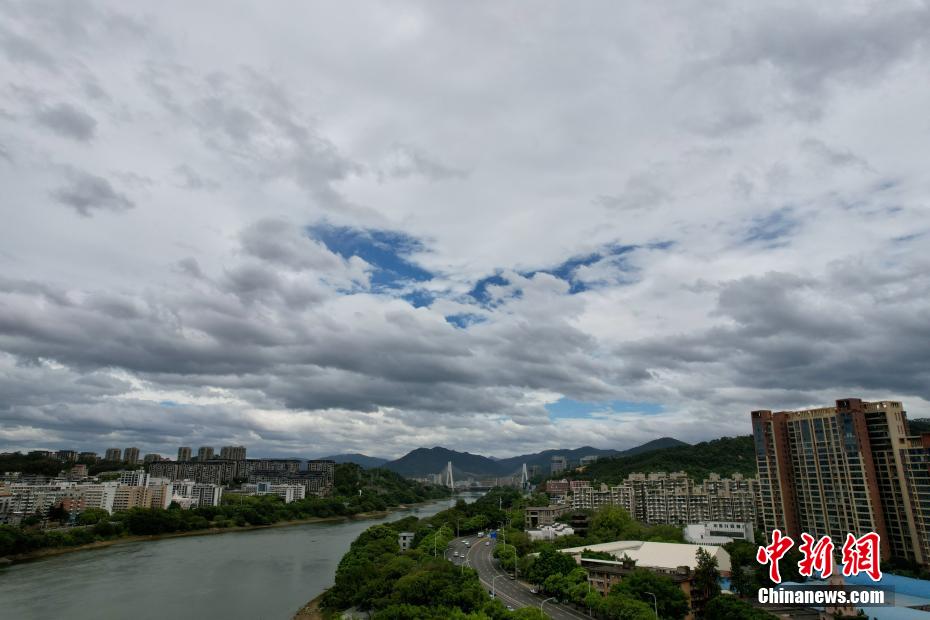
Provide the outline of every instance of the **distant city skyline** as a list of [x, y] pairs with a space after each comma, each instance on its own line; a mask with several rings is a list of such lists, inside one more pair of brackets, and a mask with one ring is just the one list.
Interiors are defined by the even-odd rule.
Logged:
[[747, 410], [807, 408], [845, 395], [905, 402], [911, 417], [930, 417], [930, 217], [930, 148], [926, 110], [930, 108], [930, 9], [926, 3], [747, 3], [734, 0], [688, 6], [602, 2], [584, 12], [572, 4], [398, 2], [388, 4], [296, 3], [273, 10], [231, 9], [223, 2], [171, 5], [92, 0], [66, 3], [0, 2], [0, 450], [138, 448], [171, 457], [179, 446], [244, 445], [265, 456], [373, 453], [390, 459], [421, 445], [500, 455], [588, 445], [624, 449], [664, 435], [692, 442], [751, 432]]

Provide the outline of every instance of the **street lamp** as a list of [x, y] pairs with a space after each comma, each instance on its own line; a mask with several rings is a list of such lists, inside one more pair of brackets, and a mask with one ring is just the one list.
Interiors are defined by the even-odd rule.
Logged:
[[656, 595], [650, 592], [645, 592], [645, 594], [649, 594], [653, 598], [654, 602], [654, 610], [656, 619], [658, 619], [657, 604], [657, 600]]
[[545, 603], [556, 599], [556, 598], [558, 598], [553, 596], [544, 600], [540, 603], [540, 611], [542, 614], [543, 610], [543, 607]]
[[492, 598], [496, 596], [496, 579], [507, 576], [503, 574], [499, 574], [492, 579]]

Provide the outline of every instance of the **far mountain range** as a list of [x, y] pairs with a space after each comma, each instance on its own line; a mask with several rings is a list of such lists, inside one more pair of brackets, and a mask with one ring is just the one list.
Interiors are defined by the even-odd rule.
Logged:
[[560, 455], [572, 462], [577, 462], [582, 457], [592, 455], [604, 457], [630, 456], [656, 450], [689, 445], [685, 442], [669, 437], [663, 437], [626, 450], [601, 449], [588, 446], [572, 449], [553, 449], [501, 459], [452, 450], [442, 447], [418, 448], [393, 461], [357, 453], [332, 455], [324, 458], [333, 460], [339, 463], [352, 462], [366, 468], [383, 467], [408, 477], [418, 477], [439, 473], [445, 469], [447, 463], [451, 461], [453, 465], [453, 472], [456, 477], [467, 476], [485, 477], [490, 476], [503, 476], [519, 473], [524, 463], [529, 467], [535, 465], [548, 475], [552, 456]]

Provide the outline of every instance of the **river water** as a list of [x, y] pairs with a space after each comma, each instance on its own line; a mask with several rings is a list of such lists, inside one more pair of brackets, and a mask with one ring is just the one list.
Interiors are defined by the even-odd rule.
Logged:
[[[318, 523], [216, 535], [196, 536], [123, 544], [100, 549], [80, 551], [0, 568], [0, 618], [20, 620], [66, 618], [70, 620], [151, 619], [196, 619], [213, 618], [255, 620], [287, 620], [307, 602], [332, 584], [336, 567], [354, 539], [367, 527], [413, 515], [427, 517], [453, 505], [448, 499], [393, 513], [384, 518], [330, 523]], [[479, 496], [460, 496], [470, 502]]]

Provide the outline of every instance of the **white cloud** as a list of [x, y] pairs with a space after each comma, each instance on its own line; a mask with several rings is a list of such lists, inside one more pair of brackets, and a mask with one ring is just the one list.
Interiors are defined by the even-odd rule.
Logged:
[[[930, 313], [926, 254], [930, 95], [926, 4], [838, 3], [825, 10], [801, 2], [722, 3], [691, 9], [673, 4], [560, 6], [411, 3], [294, 5], [274, 11], [172, 2], [162, 8], [102, 2], [4, 4], [0, 9], [0, 344], [0, 442], [12, 448], [67, 446], [97, 449], [128, 440], [169, 454], [176, 443], [243, 441], [259, 454], [318, 454], [348, 450], [396, 455], [421, 444], [505, 454], [563, 445], [628, 446], [663, 434], [695, 439], [748, 431], [748, 410], [812, 404], [847, 395], [903, 399], [913, 415], [930, 414], [925, 327]], [[623, 400], [661, 404], [660, 414], [617, 413], [551, 420], [545, 406], [564, 396], [581, 401]], [[392, 231], [364, 257], [325, 243], [308, 232], [317, 225]], [[480, 303], [467, 292], [495, 273], [507, 282], [492, 282]], [[434, 274], [428, 282], [415, 278], [413, 265]], [[404, 296], [430, 297], [415, 309]], [[189, 36], [208, 27], [210, 38]]]

